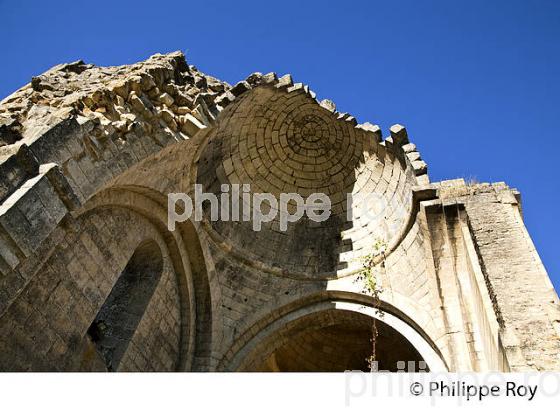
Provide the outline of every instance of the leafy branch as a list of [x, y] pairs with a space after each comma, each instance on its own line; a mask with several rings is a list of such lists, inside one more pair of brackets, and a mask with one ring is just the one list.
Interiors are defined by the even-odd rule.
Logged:
[[[356, 279], [363, 283], [363, 293], [372, 296], [373, 300], [373, 306], [380, 318], [384, 315], [380, 307], [381, 303], [380, 296], [382, 292], [379, 279], [381, 271], [385, 269], [385, 253], [387, 248], [387, 244], [383, 239], [377, 238], [374, 242], [371, 252], [363, 258], [363, 268], [358, 274]], [[376, 344], [378, 335], [377, 319], [374, 316], [372, 326], [372, 354], [366, 359], [368, 366], [372, 372], [377, 370]], [[381, 255], [381, 262], [378, 261]]]

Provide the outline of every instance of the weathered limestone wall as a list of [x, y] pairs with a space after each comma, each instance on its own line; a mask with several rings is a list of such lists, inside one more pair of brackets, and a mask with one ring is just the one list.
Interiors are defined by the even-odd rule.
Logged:
[[[76, 209], [104, 185], [142, 159], [161, 150], [165, 146], [187, 138], [199, 128], [203, 128], [205, 99], [216, 98], [227, 86], [188, 67], [180, 53], [165, 56], [155, 56], [146, 62], [133, 66], [98, 68], [80, 62], [58, 66], [33, 79], [32, 83], [3, 100], [0, 110], [4, 146], [0, 146], [0, 170], [2, 176], [0, 223], [2, 227], [0, 268], [4, 274], [2, 278], [0, 305], [8, 302], [12, 292], [19, 289], [25, 282], [25, 277], [12, 270], [33, 253], [68, 212]], [[186, 125], [179, 130], [163, 120], [169, 116], [169, 111], [178, 113], [168, 122], [177, 121]]]
[[[517, 193], [503, 184], [468, 186], [461, 180], [430, 183], [426, 165], [402, 126], [393, 126], [384, 141], [380, 128], [337, 111], [329, 100], [318, 101], [308, 87], [285, 76], [255, 73], [232, 87], [190, 67], [178, 52], [129, 66], [96, 67], [79, 62], [55, 67], [0, 103], [0, 369], [7, 370], [314, 370], [356, 367], [368, 344], [343, 336], [348, 332], [361, 339], [370, 331], [372, 301], [356, 278], [365, 257], [379, 238], [386, 242], [386, 252], [376, 259], [381, 279], [385, 358], [422, 356], [433, 370], [560, 370], [560, 315], [558, 299], [522, 222]], [[322, 224], [303, 219], [282, 232], [277, 217], [255, 233], [248, 222], [215, 222], [208, 219], [183, 221], [173, 233], [167, 230], [167, 193], [192, 192], [195, 182], [204, 185], [205, 191], [219, 193], [221, 184], [250, 184], [254, 192], [327, 193], [333, 205], [333, 217]], [[127, 346], [118, 364], [109, 366], [92, 329], [135, 252], [146, 243], [155, 243], [161, 254], [161, 264], [134, 265], [134, 269], [159, 278], [154, 291], [143, 289], [146, 304], [129, 301], [140, 320], [130, 319], [131, 335], [117, 350]], [[381, 217], [373, 221], [362, 215], [360, 194], [375, 193]], [[347, 219], [347, 193], [353, 198], [351, 217]], [[337, 353], [336, 340], [346, 347]], [[403, 351], [387, 348], [400, 343]]]
[[478, 253], [483, 268], [493, 292], [503, 326], [502, 340], [512, 370], [521, 370], [558, 368], [560, 345], [560, 307], [557, 295], [523, 223], [520, 205], [514, 194], [503, 185], [497, 185], [494, 192], [482, 192], [477, 195], [476, 201], [469, 201], [466, 208], [472, 232], [477, 244]]
[[164, 243], [153, 226], [137, 215], [121, 209], [113, 209], [89, 213], [79, 220], [62, 225], [58, 232], [62, 237], [45, 262], [35, 267], [37, 271], [16, 300], [3, 312], [2, 323], [3, 346], [2, 351], [2, 367], [17, 370], [35, 369], [40, 370], [56, 369], [75, 370], [88, 367], [96, 354], [90, 350], [86, 334], [87, 330], [137, 246], [147, 238], [156, 239], [164, 254], [164, 262], [158, 286], [132, 339], [121, 366], [126, 370], [175, 370], [179, 350], [180, 326], [179, 296], [174, 272]]

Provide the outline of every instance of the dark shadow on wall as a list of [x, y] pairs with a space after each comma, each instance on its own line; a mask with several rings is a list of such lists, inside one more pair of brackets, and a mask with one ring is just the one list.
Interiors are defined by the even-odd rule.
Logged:
[[154, 241], [142, 243], [135, 251], [88, 330], [88, 335], [103, 359], [108, 371], [116, 371], [131, 339], [135, 332], [161, 277], [163, 265], [162, 255], [159, 247]]

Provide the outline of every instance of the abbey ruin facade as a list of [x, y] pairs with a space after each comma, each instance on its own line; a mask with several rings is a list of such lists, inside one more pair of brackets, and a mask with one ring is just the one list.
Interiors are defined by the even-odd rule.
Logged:
[[[556, 294], [523, 223], [519, 193], [502, 183], [466, 183], [462, 180], [431, 182], [424, 162], [402, 126], [394, 125], [384, 139], [380, 128], [337, 111], [332, 101], [317, 101], [312, 90], [288, 76], [255, 73], [232, 87], [189, 66], [181, 53], [154, 56], [139, 64], [117, 67], [97, 67], [81, 62], [60, 65], [37, 77], [0, 103], [0, 370], [7, 371], [319, 371], [367, 370], [366, 358], [371, 354], [371, 331], [374, 318], [379, 327], [375, 353], [382, 369], [395, 370], [398, 362], [424, 362], [431, 371], [487, 371], [560, 370], [560, 305]], [[205, 207], [204, 219], [182, 221], [173, 232], [167, 228], [168, 193], [192, 192], [196, 183], [219, 196], [223, 185], [248, 184], [252, 191], [270, 193], [327, 194], [333, 207], [329, 219], [319, 223], [303, 218], [282, 230], [276, 218], [255, 232], [248, 221], [211, 220]], [[378, 309], [357, 278], [376, 241], [383, 243], [383, 252], [373, 255], [381, 291]], [[376, 194], [377, 203], [361, 203], [362, 194]], [[376, 208], [377, 219], [363, 217], [366, 207]]]

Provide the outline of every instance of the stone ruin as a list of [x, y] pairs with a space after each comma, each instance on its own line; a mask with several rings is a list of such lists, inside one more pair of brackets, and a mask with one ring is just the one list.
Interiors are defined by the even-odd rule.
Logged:
[[[433, 371], [488, 371], [560, 370], [560, 310], [557, 296], [523, 222], [519, 193], [503, 183], [468, 183], [461, 179], [431, 183], [425, 163], [402, 125], [393, 126], [385, 140], [379, 127], [338, 112], [330, 100], [317, 101], [311, 89], [285, 75], [255, 73], [233, 86], [196, 70], [179, 51], [127, 66], [98, 67], [79, 61], [54, 67], [0, 102], [0, 370], [10, 371], [318, 371], [367, 370], [366, 358], [371, 354], [372, 323], [377, 323], [376, 356], [381, 369], [398, 370], [398, 361], [422, 362]], [[201, 222], [189, 218], [172, 231], [167, 229], [167, 194], [175, 192], [192, 193], [195, 183], [218, 195], [223, 184], [250, 184], [253, 191], [273, 193], [294, 192], [306, 197], [316, 192], [329, 195], [333, 214], [321, 224], [303, 217], [283, 231], [275, 218], [256, 233], [247, 221], [212, 221], [206, 209]], [[356, 279], [379, 237], [384, 241], [383, 252], [374, 256], [381, 291], [378, 307]], [[363, 217], [363, 194], [375, 194], [381, 205], [375, 219]]]

